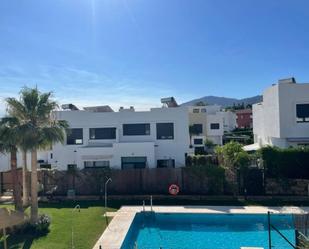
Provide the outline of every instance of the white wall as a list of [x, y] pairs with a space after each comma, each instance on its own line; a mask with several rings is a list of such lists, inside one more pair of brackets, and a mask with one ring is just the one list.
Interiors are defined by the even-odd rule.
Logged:
[[[110, 162], [111, 167], [117, 168], [121, 167], [121, 156], [147, 156], [147, 163], [149, 167], [156, 167], [157, 160], [162, 159], [175, 159], [175, 166], [185, 166], [185, 153], [187, 153], [189, 148], [188, 113], [187, 107], [178, 107], [176, 108], [154, 108], [147, 112], [121, 112], [97, 113], [82, 111], [65, 111], [57, 112], [57, 117], [68, 121], [71, 128], [83, 128], [83, 145], [62, 145], [58, 144], [53, 147], [53, 163], [59, 168], [66, 169], [67, 164], [77, 163], [78, 167], [83, 168], [83, 161], [82, 157], [86, 155], [91, 156], [105, 156]], [[86, 146], [102, 143], [102, 140], [90, 140], [89, 137], [89, 128], [98, 128], [100, 127], [116, 127], [117, 131], [117, 136], [115, 140], [103, 140], [105, 143], [110, 143], [113, 147], [107, 147], [85, 148]], [[150, 135], [140, 136], [123, 136], [122, 123], [150, 123]], [[156, 132], [156, 123], [167, 123], [169, 122], [174, 123], [174, 140], [158, 140]]]
[[279, 83], [266, 89], [263, 94], [263, 103], [253, 105], [253, 130], [255, 143], [259, 143], [261, 146], [266, 145], [272, 145], [284, 148], [294, 144], [289, 142], [289, 138], [304, 138], [309, 139], [309, 123], [296, 123], [296, 104], [301, 103], [309, 103], [309, 84], [287, 83]]
[[230, 131], [234, 130], [237, 126], [237, 123], [236, 118], [237, 120], [237, 116], [234, 112], [228, 111], [222, 111], [218, 113], [218, 114], [222, 115], [223, 121], [223, 127], [224, 131]]

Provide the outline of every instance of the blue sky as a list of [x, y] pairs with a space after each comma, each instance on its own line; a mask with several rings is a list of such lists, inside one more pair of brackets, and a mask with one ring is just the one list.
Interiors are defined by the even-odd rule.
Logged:
[[264, 88], [284, 77], [295, 76], [299, 82], [309, 82], [309, 0], [132, 0], [0, 0], [0, 96], [2, 100], [0, 107], [0, 114], [4, 112], [3, 98], [16, 95], [22, 86], [37, 86], [44, 91], [52, 91], [60, 103], [73, 102], [80, 106], [103, 104], [109, 104], [113, 107], [134, 105], [139, 109], [146, 109], [152, 106], [159, 106], [160, 97], [173, 95], [180, 102], [208, 95], [214, 95], [240, 98], [260, 94]]

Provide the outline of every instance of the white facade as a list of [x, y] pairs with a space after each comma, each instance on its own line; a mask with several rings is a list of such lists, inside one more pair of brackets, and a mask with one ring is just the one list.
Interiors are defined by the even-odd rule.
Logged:
[[270, 145], [284, 148], [297, 145], [309, 144], [309, 116], [306, 117], [309, 112], [309, 84], [296, 84], [294, 79], [280, 80], [279, 83], [266, 89], [263, 94], [263, 102], [258, 104], [253, 105], [253, 124], [254, 142], [261, 146]]
[[[70, 129], [82, 129], [82, 139], [75, 139], [78, 144], [60, 144], [54, 145], [52, 150], [39, 153], [38, 159], [43, 161], [60, 170], [66, 170], [69, 165], [77, 165], [78, 168], [102, 166], [108, 166], [112, 168], [139, 167], [145, 167], [154, 168], [158, 166], [158, 159], [162, 164], [178, 167], [185, 166], [185, 154], [189, 149], [188, 107], [176, 107], [174, 108], [154, 108], [149, 111], [138, 112], [133, 109], [122, 109], [118, 112], [97, 112], [81, 110], [57, 111], [56, 114], [58, 120], [65, 120], [69, 123]], [[111, 128], [112, 139], [95, 139], [93, 134], [90, 134], [90, 129], [94, 132], [93, 128]], [[145, 129], [143, 135], [128, 135], [124, 133], [124, 125], [128, 125], [131, 127], [129, 132], [140, 132], [134, 131], [135, 127]], [[9, 160], [8, 156], [0, 156], [0, 167], [3, 171], [9, 169]], [[163, 132], [166, 123], [171, 133], [167, 136], [158, 133]], [[18, 160], [18, 165], [21, 166], [22, 162], [20, 154]], [[158, 128], [158, 123], [161, 129], [157, 134]]]
[[[189, 123], [192, 127], [192, 125], [198, 125], [201, 132], [198, 134], [193, 134], [191, 137], [191, 143], [193, 147], [201, 147], [207, 139], [211, 140], [214, 144], [222, 145], [222, 139], [225, 131], [230, 131], [236, 128], [236, 117], [235, 113], [229, 111], [227, 112], [221, 111], [221, 107], [218, 105], [212, 105], [210, 106], [193, 106], [189, 107]], [[203, 142], [201, 145], [201, 140], [202, 138]]]

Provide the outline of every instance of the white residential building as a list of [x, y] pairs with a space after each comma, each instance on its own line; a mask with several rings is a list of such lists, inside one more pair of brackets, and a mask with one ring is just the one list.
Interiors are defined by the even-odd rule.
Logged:
[[[61, 170], [65, 170], [72, 165], [76, 165], [78, 168], [101, 167], [108, 166], [112, 168], [133, 168], [178, 167], [185, 166], [185, 154], [189, 149], [188, 107], [153, 108], [148, 111], [135, 111], [133, 107], [126, 109], [121, 108], [118, 112], [113, 112], [108, 106], [86, 108], [83, 110], [77, 110], [71, 105], [66, 105], [69, 110], [57, 111], [55, 116], [60, 120], [66, 120], [69, 124], [70, 130], [64, 145], [60, 144], [54, 145], [51, 151], [46, 151], [38, 154], [38, 158], [41, 163], [51, 164], [52, 167]], [[2, 156], [0, 160], [2, 170], [9, 169], [9, 161], [8, 156]], [[21, 166], [22, 161], [18, 159], [18, 165]]]
[[298, 84], [293, 77], [289, 79], [279, 80], [278, 84], [275, 84], [265, 90], [263, 94], [263, 102], [258, 104], [253, 105], [253, 129], [255, 145], [259, 147], [267, 145], [276, 146], [284, 148], [291, 146], [309, 144], [309, 83]]
[[197, 152], [204, 149], [204, 144], [207, 139], [218, 145], [222, 145], [222, 139], [225, 131], [230, 131], [236, 128], [236, 117], [235, 113], [228, 111], [221, 111], [221, 107], [218, 105], [212, 105], [208, 106], [193, 106], [189, 107], [189, 124], [193, 130], [193, 134], [191, 134], [191, 144]]

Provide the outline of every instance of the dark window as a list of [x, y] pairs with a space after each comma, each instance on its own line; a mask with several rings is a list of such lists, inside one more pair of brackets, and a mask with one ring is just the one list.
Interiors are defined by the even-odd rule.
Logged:
[[157, 139], [174, 139], [174, 124], [172, 123], [157, 123], [156, 126], [157, 135]]
[[203, 124], [193, 124], [192, 127], [192, 133], [194, 134], [198, 134], [196, 135], [201, 134], [203, 133]]
[[124, 136], [139, 135], [150, 135], [150, 124], [148, 123], [143, 123], [139, 124], [123, 124], [123, 134]]
[[157, 168], [175, 168], [175, 160], [173, 159], [164, 159], [160, 160], [157, 160]]
[[305, 122], [309, 122], [309, 104], [297, 104], [296, 107], [296, 112], [297, 122], [300, 123]]
[[90, 128], [89, 131], [89, 138], [92, 139], [116, 139], [116, 128]]
[[207, 111], [207, 109], [206, 108], [202, 108], [201, 111], [202, 113], [206, 113]]
[[67, 143], [68, 145], [72, 145], [83, 144], [83, 129], [81, 128], [75, 128], [73, 129], [68, 129], [67, 132]]
[[68, 164], [67, 166], [67, 170], [73, 170], [77, 169], [77, 165], [75, 164]]
[[206, 154], [205, 151], [204, 147], [195, 147], [194, 149], [195, 155], [202, 155]]
[[199, 145], [203, 144], [203, 139], [194, 139], [194, 144]]
[[199, 109], [195, 108], [194, 110], [193, 108], [193, 113], [199, 113]]
[[135, 169], [144, 168], [146, 167], [147, 157], [121, 157], [121, 163], [122, 169]]
[[50, 154], [50, 159], [53, 159], [53, 153]]
[[84, 161], [84, 167], [87, 168], [103, 168], [108, 167], [110, 166], [110, 162], [108, 161]]
[[210, 129], [220, 129], [220, 124], [218, 123], [211, 123], [210, 125]]

